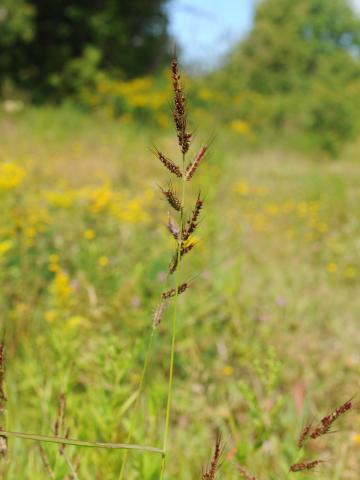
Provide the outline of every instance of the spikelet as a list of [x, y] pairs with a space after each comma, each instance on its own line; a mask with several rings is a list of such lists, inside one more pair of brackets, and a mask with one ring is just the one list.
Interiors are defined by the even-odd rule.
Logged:
[[153, 327], [154, 329], [158, 327], [161, 323], [164, 313], [168, 305], [168, 302], [162, 300], [158, 305], [155, 310], [153, 317]]
[[322, 418], [319, 425], [314, 429], [310, 435], [313, 440], [329, 432], [332, 425], [337, 419], [352, 408], [353, 404], [352, 400], [349, 400], [343, 404], [339, 407], [335, 409], [332, 413]]
[[202, 476], [202, 480], [214, 480], [216, 477], [217, 472], [220, 466], [221, 457], [223, 449], [222, 446], [221, 439], [221, 435], [219, 434], [218, 433], [216, 437], [214, 451], [211, 459], [210, 464], [207, 469], [203, 472]]
[[159, 159], [168, 170], [179, 178], [182, 178], [182, 173], [178, 165], [159, 151], [160, 150], [154, 149], [153, 148], [153, 152]]
[[61, 435], [65, 431], [65, 427], [66, 405], [66, 398], [64, 394], [60, 394], [57, 414], [54, 423], [54, 434], [56, 437]]
[[180, 255], [180, 260], [181, 260], [183, 256], [190, 252], [196, 245], [195, 241], [187, 244], [182, 243], [180, 249], [180, 254], [179, 256], [178, 251], [175, 252], [170, 262], [169, 267], [169, 273], [172, 274], [176, 271], [178, 265], [179, 257]]
[[182, 235], [183, 240], [187, 240], [190, 236], [196, 229], [198, 225], [198, 220], [200, 213], [201, 210], [203, 206], [203, 201], [200, 197], [200, 193], [199, 193], [194, 207], [190, 218], [187, 222]]
[[168, 229], [169, 231], [174, 238], [175, 240], [179, 240], [180, 230], [178, 226], [176, 225], [174, 221], [169, 214], [168, 219], [168, 225], [167, 223]]
[[192, 134], [187, 131], [186, 106], [186, 102], [181, 82], [180, 77], [177, 60], [173, 58], [171, 65], [172, 79], [174, 95], [174, 100], [173, 117], [178, 138], [178, 142], [181, 148], [182, 153], [186, 154], [189, 149]]
[[256, 477], [250, 474], [245, 468], [240, 465], [237, 465], [237, 469], [239, 470], [240, 474], [244, 480], [256, 480]]
[[186, 254], [190, 252], [195, 246], [197, 244], [194, 242], [190, 242], [192, 243], [183, 244], [181, 247], [180, 254], [180, 258], [181, 258]]
[[307, 424], [309, 425], [305, 425], [299, 436], [297, 444], [298, 448], [302, 448], [304, 444], [310, 433], [312, 426], [312, 424]]
[[176, 290], [178, 295], [184, 293], [187, 289], [189, 285], [187, 285], [189, 284], [185, 282], [181, 284], [180, 284], [178, 288], [173, 288], [169, 290], [162, 293], [162, 299], [164, 299], [165, 300], [175, 296], [176, 294]]
[[189, 163], [189, 164], [186, 169], [185, 176], [185, 177], [187, 181], [191, 180], [191, 179], [198, 168], [208, 148], [208, 145], [204, 145], [199, 151], [195, 158], [193, 162]]
[[56, 478], [55, 477], [54, 473], [51, 468], [48, 457], [44, 448], [41, 443], [38, 443], [39, 453], [40, 451], [40, 457], [42, 461], [44, 468], [48, 476], [52, 479]]
[[180, 212], [182, 208], [181, 202], [180, 201], [175, 190], [172, 186], [171, 183], [168, 189], [163, 189], [161, 186], [160, 188], [166, 199], [173, 209]]
[[325, 462], [321, 460], [315, 460], [313, 461], [296, 463], [292, 465], [291, 466], [289, 470], [291, 472], [298, 472], [312, 470], [317, 466]]

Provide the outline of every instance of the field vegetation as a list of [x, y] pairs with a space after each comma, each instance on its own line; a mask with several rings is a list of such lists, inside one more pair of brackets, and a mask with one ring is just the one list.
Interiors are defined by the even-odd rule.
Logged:
[[[198, 479], [286, 480], [297, 476], [303, 479], [352, 480], [359, 479], [360, 415], [357, 407], [360, 369], [360, 339], [358, 334], [360, 265], [360, 165], [359, 161], [360, 115], [360, 21], [346, 0], [264, 0], [258, 4], [252, 31], [211, 73], [183, 74], [180, 88], [175, 66], [169, 75], [170, 40], [163, 0], [108, 2], [105, 9], [96, 2], [73, 2], [63, 11], [60, 1], [49, 10], [41, 0], [6, 0], [0, 10], [0, 268], [0, 476], [6, 480], [78, 479], [117, 480]], [[209, 146], [195, 175], [185, 168], [205, 144]], [[66, 438], [57, 445], [11, 432]], [[70, 441], [111, 443], [115, 448], [90, 448]], [[124, 442], [149, 447], [125, 451], [117, 447]], [[164, 312], [160, 301], [166, 291], [172, 303]], [[185, 83], [187, 118], [182, 111], [182, 84]], [[183, 135], [192, 132], [190, 151]], [[165, 166], [176, 174], [171, 185]], [[187, 157], [182, 165], [178, 142]], [[114, 50], [127, 53], [114, 60]], [[177, 280], [169, 284], [169, 269]], [[176, 296], [176, 286], [187, 284]], [[178, 162], [178, 168], [160, 153]]]

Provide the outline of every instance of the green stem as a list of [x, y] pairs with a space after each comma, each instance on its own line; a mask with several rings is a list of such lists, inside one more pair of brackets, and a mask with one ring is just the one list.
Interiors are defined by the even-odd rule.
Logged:
[[96, 448], [113, 449], [119, 449], [134, 450], [148, 452], [152, 453], [163, 454], [163, 450], [155, 447], [132, 444], [120, 443], [111, 443], [93, 442], [73, 439], [67, 438], [57, 437], [42, 435], [8, 431], [0, 430], [0, 437], [7, 437], [20, 438], [26, 440], [31, 440], [40, 442], [60, 444], [63, 445], [71, 445], [75, 446]]
[[69, 469], [73, 480], [79, 480], [79, 478], [77, 474], [73, 465], [72, 464], [70, 459], [65, 452], [62, 452], [62, 456], [63, 456], [67, 465]]
[[[133, 433], [135, 425], [136, 415], [141, 394], [149, 362], [149, 359], [153, 341], [154, 335], [155, 330], [153, 328], [151, 334], [146, 353], [143, 367], [141, 375], [135, 403], [131, 419], [130, 427], [126, 443], [130, 443]], [[121, 469], [119, 477], [119, 480], [122, 480], [124, 476], [129, 450], [125, 450], [124, 454]]]
[[182, 155], [182, 165], [183, 167], [181, 205], [182, 207], [180, 215], [180, 238], [178, 242], [177, 259], [177, 267], [175, 275], [175, 286], [176, 292], [174, 302], [174, 311], [172, 325], [172, 334], [171, 347], [170, 362], [168, 386], [167, 404], [163, 445], [163, 453], [160, 474], [160, 480], [163, 480], [165, 471], [169, 429], [171, 413], [172, 395], [173, 377], [175, 353], [176, 335], [178, 300], [178, 289], [180, 282], [181, 247], [183, 238], [184, 214], [185, 188], [186, 183], [185, 172], [185, 154]]

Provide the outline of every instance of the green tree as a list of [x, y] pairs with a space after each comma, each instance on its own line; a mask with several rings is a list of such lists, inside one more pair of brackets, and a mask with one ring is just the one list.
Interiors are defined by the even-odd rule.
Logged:
[[264, 0], [258, 5], [253, 29], [245, 41], [235, 48], [229, 58], [225, 69], [227, 78], [231, 79], [229, 87], [234, 95], [236, 91], [249, 92], [249, 98], [255, 99], [260, 108], [250, 101], [246, 106], [246, 116], [258, 128], [282, 130], [283, 136], [296, 134], [302, 143], [306, 142], [305, 136], [300, 139], [299, 134], [307, 134], [307, 139], [328, 151], [335, 154], [342, 142], [349, 138], [357, 131], [359, 114], [360, 74], [360, 21], [346, 0]]
[[[117, 75], [121, 72], [125, 76], [129, 77], [149, 73], [164, 62], [168, 49], [167, 17], [164, 8], [167, 0], [15, 0], [16, 7], [11, 5], [12, 0], [5, 0], [8, 4], [6, 8], [8, 13], [1, 23], [5, 30], [13, 33], [13, 40], [0, 29], [0, 63], [16, 84], [33, 92], [40, 98], [56, 95], [61, 96], [71, 93], [76, 89], [77, 82], [75, 78], [71, 82], [71, 73], [75, 71], [80, 74], [79, 65], [83, 66], [84, 74], [88, 75], [97, 68]], [[21, 32], [14, 32], [14, 20], [16, 16], [24, 16], [27, 10], [31, 11], [30, 25], [31, 35], [23, 36], [25, 27], [21, 27]]]

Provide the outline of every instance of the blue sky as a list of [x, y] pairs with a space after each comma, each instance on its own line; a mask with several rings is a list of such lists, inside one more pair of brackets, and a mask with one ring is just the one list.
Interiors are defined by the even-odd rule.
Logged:
[[170, 24], [170, 31], [175, 37], [183, 52], [183, 61], [190, 63], [201, 62], [204, 68], [214, 65], [229, 46], [248, 32], [252, 24], [255, 0], [170, 0], [169, 6]]

